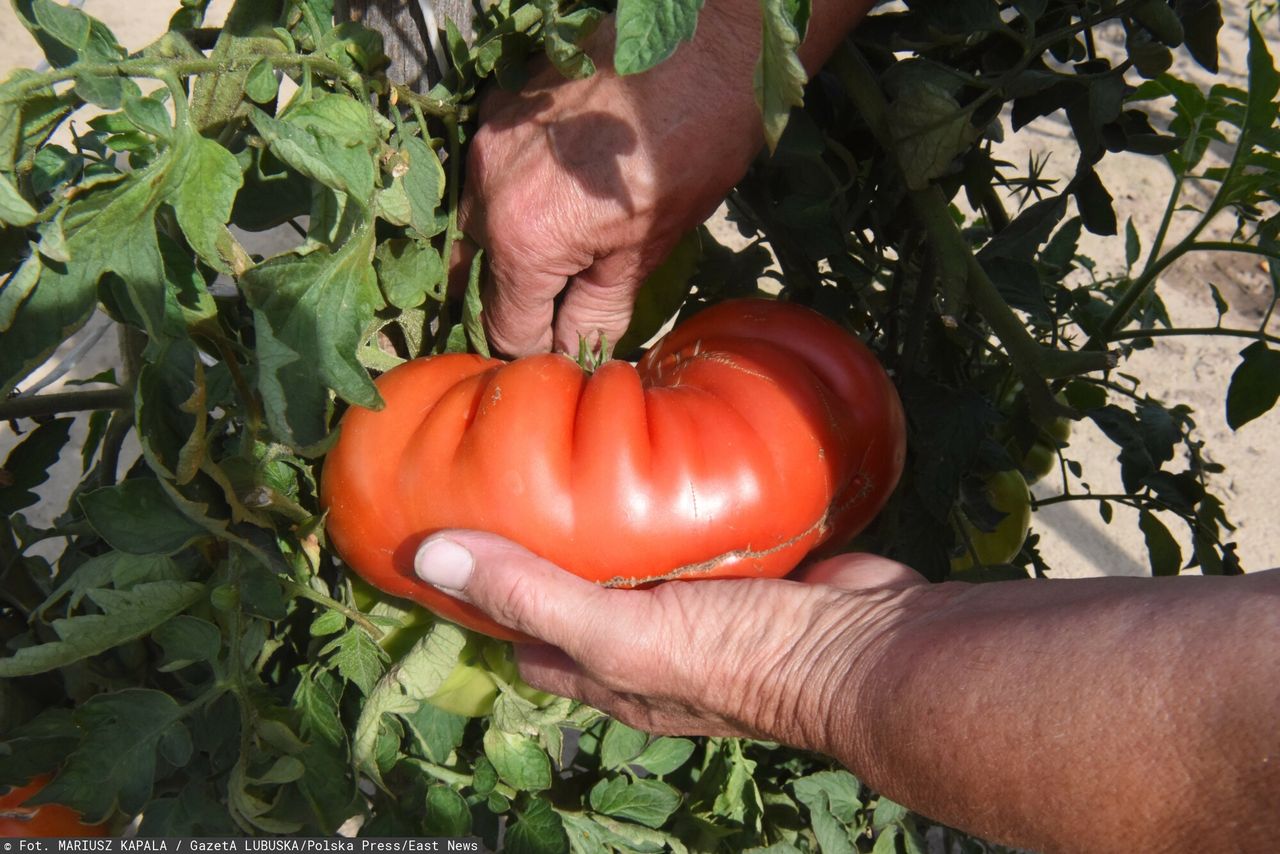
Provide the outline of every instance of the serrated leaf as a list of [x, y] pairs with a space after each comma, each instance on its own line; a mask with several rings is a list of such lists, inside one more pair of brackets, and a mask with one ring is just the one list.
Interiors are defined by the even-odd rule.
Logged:
[[213, 623], [187, 614], [181, 614], [160, 625], [152, 634], [152, 638], [164, 649], [164, 658], [157, 668], [160, 672], [171, 672], [196, 662], [214, 660], [222, 647], [221, 631]]
[[92, 614], [54, 620], [51, 625], [61, 639], [18, 650], [13, 656], [0, 661], [0, 678], [11, 678], [36, 674], [63, 667], [146, 635], [199, 600], [205, 593], [204, 585], [192, 582], [163, 581], [139, 585], [127, 591], [103, 589], [90, 590], [88, 595], [102, 610], [103, 614]]
[[34, 289], [43, 270], [43, 266], [38, 253], [32, 252], [13, 274], [6, 280], [0, 290], [0, 332], [5, 332], [10, 328], [19, 309]]
[[1236, 430], [1271, 410], [1280, 396], [1280, 351], [1271, 350], [1264, 341], [1257, 341], [1240, 352], [1241, 361], [1233, 373], [1228, 387], [1226, 401], [1226, 417], [1229, 427]]
[[[388, 714], [411, 715], [419, 709], [425, 700], [439, 689], [457, 664], [466, 642], [463, 630], [450, 623], [438, 622], [367, 692], [368, 697], [360, 713], [352, 743], [352, 757], [357, 766], [380, 781], [380, 775], [375, 760], [378, 734], [382, 725], [382, 717]], [[352, 628], [367, 637], [362, 629]]]
[[38, 216], [38, 212], [21, 194], [7, 175], [0, 174], [0, 224], [5, 224], [17, 226], [27, 226], [34, 222]]
[[485, 754], [493, 765], [500, 779], [520, 791], [539, 791], [549, 788], [552, 780], [550, 759], [535, 740], [524, 735], [503, 732], [491, 726], [485, 733], [483, 740]]
[[378, 679], [383, 675], [383, 667], [384, 653], [362, 628], [352, 627], [337, 640], [325, 648], [333, 651], [332, 661], [341, 676], [356, 685], [363, 693], [368, 694], [373, 691]]
[[[276, 119], [255, 108], [249, 113], [254, 126], [278, 158], [303, 174], [333, 189], [350, 194], [357, 203], [367, 206], [372, 200], [375, 177], [375, 166], [372, 153], [366, 148], [320, 132], [320, 122], [311, 122], [312, 127], [301, 126], [297, 122]], [[347, 103], [356, 104], [349, 99], [330, 96]], [[330, 130], [326, 123], [322, 130]], [[368, 123], [362, 114], [361, 121]]]
[[753, 83], [757, 103], [763, 119], [766, 142], [771, 152], [775, 150], [785, 128], [792, 108], [803, 106], [803, 90], [808, 77], [797, 53], [800, 40], [787, 0], [761, 0], [763, 15], [763, 42], [760, 56], [755, 69]]
[[91, 697], [80, 705], [75, 712], [76, 724], [83, 734], [79, 747], [71, 754], [61, 772], [40, 794], [41, 800], [73, 806], [89, 822], [103, 821], [117, 807], [123, 814], [137, 814], [151, 796], [156, 768], [157, 752], [173, 726], [180, 726], [183, 710], [172, 697], [159, 691], [135, 688]]
[[1181, 548], [1167, 528], [1154, 513], [1144, 509], [1139, 515], [1139, 527], [1144, 536], [1153, 576], [1170, 576], [1178, 574], [1181, 564]]
[[448, 225], [448, 219], [440, 209], [444, 195], [446, 179], [442, 164], [433, 149], [419, 138], [409, 137], [404, 142], [404, 150], [408, 160], [408, 170], [397, 181], [401, 183], [409, 205], [408, 224], [424, 239], [442, 233]]
[[133, 554], [173, 554], [206, 532], [180, 511], [157, 480], [147, 478], [127, 480], [115, 486], [97, 489], [80, 496], [79, 501], [91, 525], [114, 548]]
[[429, 296], [442, 298], [444, 287], [444, 267], [439, 254], [431, 244], [414, 240], [393, 238], [380, 243], [375, 253], [375, 266], [382, 292], [388, 303], [400, 309], [411, 309], [422, 305]]
[[685, 764], [693, 754], [696, 743], [686, 738], [662, 737], [656, 739], [645, 748], [631, 763], [645, 769], [652, 774], [660, 776], [673, 772]]
[[429, 836], [455, 837], [467, 836], [471, 831], [471, 814], [466, 802], [455, 790], [443, 785], [434, 785], [428, 788], [426, 796], [426, 814], [423, 824], [423, 830]]
[[58, 461], [62, 449], [68, 441], [73, 418], [59, 418], [39, 425], [10, 451], [0, 470], [6, 475], [0, 482], [0, 513], [7, 516], [38, 502], [40, 498], [33, 490], [49, 478], [48, 470]]
[[600, 759], [602, 767], [609, 769], [617, 768], [639, 756], [646, 746], [649, 740], [648, 734], [628, 726], [617, 720], [612, 720], [606, 727], [600, 748]]
[[889, 116], [898, 158], [911, 189], [922, 189], [947, 171], [957, 156], [968, 149], [978, 133], [953, 96], [940, 86], [917, 79], [912, 86], [904, 89], [890, 105]]
[[563, 823], [558, 813], [543, 798], [533, 798], [518, 815], [518, 820], [510, 826], [505, 840], [504, 849], [511, 854], [559, 854], [569, 849], [569, 840]]
[[704, 0], [620, 0], [617, 7], [614, 65], [620, 75], [636, 74], [648, 70], [674, 53], [680, 43], [692, 39]]
[[1266, 41], [1259, 30], [1257, 21], [1250, 15], [1248, 38], [1248, 105], [1243, 130], [1247, 132], [1268, 129], [1277, 121], [1277, 106], [1274, 102], [1280, 89], [1280, 75], [1277, 71]]
[[63, 5], [51, 0], [31, 0], [30, 7], [36, 22], [41, 29], [60, 44], [78, 54], [88, 46], [91, 32], [91, 22], [89, 17], [78, 8], [68, 5]]
[[1127, 269], [1131, 269], [1141, 256], [1141, 241], [1131, 217], [1126, 223], [1126, 265]]
[[187, 126], [181, 131], [181, 175], [174, 183], [169, 199], [173, 205], [179, 223], [188, 241], [203, 261], [215, 269], [228, 273], [235, 273], [219, 248], [236, 196], [243, 182], [240, 166], [234, 155], [218, 143], [200, 136]]
[[450, 753], [461, 745], [468, 718], [445, 711], [430, 703], [422, 703], [415, 711], [400, 714], [427, 758], [436, 763], [446, 763]]
[[327, 436], [328, 387], [350, 402], [374, 409], [382, 404], [370, 379], [356, 357], [365, 331], [382, 302], [372, 261], [374, 230], [366, 226], [336, 254], [321, 248], [306, 255], [286, 254], [277, 256], [248, 271], [241, 281], [248, 303], [254, 309], [259, 365], [257, 382], [264, 399], [266, 418], [278, 437], [294, 448], [307, 452]]
[[624, 777], [615, 777], [599, 781], [590, 791], [589, 800], [592, 809], [605, 814], [634, 821], [651, 828], [661, 827], [681, 804], [681, 794], [671, 786], [660, 781], [645, 779], [630, 781]]

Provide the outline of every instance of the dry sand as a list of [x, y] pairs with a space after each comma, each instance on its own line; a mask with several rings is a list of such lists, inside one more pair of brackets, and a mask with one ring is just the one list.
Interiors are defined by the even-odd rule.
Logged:
[[[1193, 407], [1200, 434], [1213, 458], [1227, 469], [1213, 484], [1238, 528], [1235, 535], [1244, 567], [1252, 571], [1280, 563], [1280, 524], [1271, 487], [1279, 455], [1280, 413], [1272, 413], [1234, 433], [1225, 425], [1225, 391], [1245, 339], [1196, 337], [1158, 340], [1155, 348], [1138, 354], [1121, 368], [1141, 378], [1144, 391], [1169, 403], [1182, 402]], [[1034, 515], [1033, 527], [1042, 537], [1042, 550], [1059, 575], [1146, 575], [1146, 553], [1134, 519], [1119, 507], [1112, 525], [1103, 525], [1093, 502], [1073, 502], [1051, 506]], [[1255, 324], [1270, 299], [1270, 278], [1256, 257], [1218, 254], [1186, 258], [1161, 278], [1160, 293], [1178, 325], [1212, 325], [1215, 317], [1206, 282], [1217, 283], [1234, 310], [1223, 322], [1230, 327]], [[1153, 234], [1172, 180], [1158, 158], [1112, 154], [1102, 162], [1101, 177], [1115, 196], [1121, 224], [1131, 217], [1147, 244]], [[176, 3], [171, 0], [87, 0], [84, 9], [106, 22], [129, 49], [138, 49], [159, 35]], [[1029, 151], [1051, 152], [1050, 167], [1068, 171], [1077, 157], [1066, 125], [1043, 121], [1017, 134], [1010, 134], [1000, 150], [1005, 160], [1024, 165]], [[1088, 422], [1076, 425], [1068, 454], [1085, 465], [1085, 478], [1097, 492], [1119, 489], [1115, 447]], [[0, 77], [12, 67], [35, 66], [43, 58], [6, 4], [0, 4]], [[49, 524], [79, 477], [79, 458], [74, 441], [42, 491], [48, 500], [26, 512], [35, 524]], [[1241, 86], [1245, 77], [1245, 4], [1225, 4], [1228, 23], [1221, 37], [1223, 77], [1218, 78]], [[1084, 250], [1106, 271], [1123, 267], [1123, 239], [1087, 242]], [[108, 334], [75, 373], [87, 377], [115, 360], [114, 335]], [[1210, 79], [1180, 56], [1178, 73], [1203, 81]], [[0, 456], [16, 441], [8, 425], [0, 427]], [[1057, 494], [1062, 486], [1051, 478], [1035, 488], [1040, 496]], [[1267, 39], [1279, 55], [1278, 21], [1268, 23]], [[229, 0], [216, 0], [211, 21], [224, 14]], [[1233, 223], [1226, 218], [1216, 225], [1219, 237], [1229, 234]]]

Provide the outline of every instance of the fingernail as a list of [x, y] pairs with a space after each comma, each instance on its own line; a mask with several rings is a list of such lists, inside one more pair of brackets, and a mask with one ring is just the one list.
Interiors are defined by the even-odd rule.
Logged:
[[421, 580], [440, 588], [459, 598], [464, 598], [461, 593], [468, 584], [475, 565], [474, 557], [465, 547], [451, 540], [443, 538], [433, 538], [426, 541], [421, 545], [415, 557], [414, 565], [416, 573]]

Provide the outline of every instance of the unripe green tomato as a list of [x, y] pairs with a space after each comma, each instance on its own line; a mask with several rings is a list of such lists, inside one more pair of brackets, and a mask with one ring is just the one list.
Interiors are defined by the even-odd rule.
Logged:
[[988, 500], [992, 507], [1006, 514], [992, 531], [982, 531], [961, 513], [960, 520], [972, 549], [965, 545], [962, 552], [951, 560], [951, 569], [954, 574], [975, 567], [975, 552], [978, 565], [985, 566], [1007, 564], [1017, 555], [1026, 539], [1030, 526], [1030, 494], [1026, 481], [1018, 471], [1009, 470], [996, 473], [986, 480], [985, 485]]
[[498, 694], [498, 686], [487, 669], [473, 664], [459, 663], [436, 692], [428, 698], [428, 702], [448, 712], [467, 717], [479, 717], [490, 714]]

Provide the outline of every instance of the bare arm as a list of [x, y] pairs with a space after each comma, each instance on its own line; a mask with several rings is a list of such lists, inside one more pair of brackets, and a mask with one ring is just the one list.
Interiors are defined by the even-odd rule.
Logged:
[[670, 583], [645, 591], [605, 590], [578, 579], [502, 539], [470, 531], [433, 536], [419, 554], [419, 575], [473, 602], [500, 621], [549, 643], [518, 648], [522, 677], [539, 688], [585, 700], [649, 732], [759, 736], [834, 755], [876, 789], [932, 818], [1008, 844], [1053, 851], [1148, 851], [1174, 849], [1268, 850], [1280, 830], [1280, 576], [1280, 570], [1234, 578], [1121, 579], [928, 585], [909, 568], [869, 555], [843, 555], [809, 569], [805, 582], [757, 580]]
[[849, 692], [843, 740], [834, 753], [872, 785], [939, 820], [1027, 847], [1052, 850], [1130, 851], [1182, 846], [1263, 850], [1275, 843], [1280, 795], [1280, 570], [1239, 578], [1095, 579], [915, 588], [906, 595], [920, 597], [899, 627], [869, 647]]

